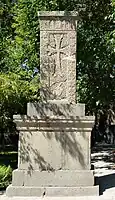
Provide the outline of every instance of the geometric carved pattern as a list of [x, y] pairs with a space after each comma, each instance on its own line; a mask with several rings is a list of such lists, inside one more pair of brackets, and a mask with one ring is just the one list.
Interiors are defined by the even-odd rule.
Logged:
[[50, 33], [49, 36], [48, 52], [48, 55], [51, 59], [52, 57], [53, 63], [53, 72], [52, 74], [54, 75], [57, 69], [58, 72], [60, 70], [61, 71], [62, 64], [61, 61], [62, 55], [66, 55], [65, 56], [67, 55], [66, 47], [68, 47], [67, 36], [67, 34], [59, 33]]

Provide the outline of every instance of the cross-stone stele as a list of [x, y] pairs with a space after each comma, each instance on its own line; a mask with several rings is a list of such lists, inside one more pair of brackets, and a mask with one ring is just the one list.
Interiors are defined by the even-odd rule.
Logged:
[[47, 101], [48, 100], [65, 100], [69, 102], [67, 103], [75, 103], [76, 101], [76, 59], [67, 59], [73, 56], [76, 58], [76, 27], [77, 21], [72, 18], [71, 18], [67, 22], [66, 18], [62, 18], [54, 16], [51, 21], [49, 18], [42, 19], [40, 22], [40, 30], [41, 28], [40, 36], [40, 41], [41, 69], [41, 87], [42, 85], [41, 94], [42, 98]]

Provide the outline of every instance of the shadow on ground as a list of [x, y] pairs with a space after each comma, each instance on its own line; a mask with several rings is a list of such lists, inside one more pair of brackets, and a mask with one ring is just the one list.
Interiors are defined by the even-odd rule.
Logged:
[[[110, 163], [111, 161], [112, 165], [107, 167], [109, 168], [107, 169], [115, 169], [115, 145], [109, 145], [105, 144], [103, 145], [98, 145], [92, 148], [91, 153], [92, 153], [91, 156], [91, 160], [92, 164], [94, 164], [98, 161], [102, 161], [106, 163]], [[101, 166], [100, 167], [101, 169]]]
[[98, 185], [99, 185], [99, 194], [102, 195], [103, 193], [104, 191], [105, 193], [105, 190], [115, 187], [115, 172], [112, 174], [104, 175], [99, 177], [95, 177], [95, 184]]
[[[108, 189], [115, 187], [115, 145], [111, 145], [103, 144], [104, 145], [100, 144], [102, 145], [98, 145], [93, 148], [92, 149], [92, 155], [91, 153], [92, 158], [91, 161], [94, 166], [94, 169], [96, 173], [95, 178], [95, 184], [98, 185], [99, 185], [100, 195], [101, 195]], [[95, 165], [99, 163], [101, 164], [97, 165]], [[96, 171], [97, 169], [97, 173]]]

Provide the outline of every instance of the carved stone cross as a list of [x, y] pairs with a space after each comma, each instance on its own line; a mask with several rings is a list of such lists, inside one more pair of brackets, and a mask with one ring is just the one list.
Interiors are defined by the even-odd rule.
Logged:
[[41, 94], [42, 98], [47, 101], [48, 100], [65, 100], [69, 103], [75, 103], [76, 101], [76, 36], [76, 31], [77, 20], [78, 18], [75, 12], [69, 12], [69, 15], [63, 11], [58, 11], [60, 12], [39, 12], [40, 22], [40, 53], [41, 67], [40, 65], [41, 71], [40, 70], [41, 78], [41, 87], [42, 85]]
[[[51, 56], [56, 54], [56, 66], [61, 69], [61, 54], [67, 55], [64, 53], [64, 49], [67, 45], [66, 46], [62, 46], [63, 34], [58, 34], [60, 33], [56, 34], [52, 34], [52, 35], [54, 38], [55, 42], [53, 46], [50, 44], [49, 45], [49, 54], [47, 55]], [[55, 74], [55, 70], [56, 70], [55, 68], [54, 72]]]

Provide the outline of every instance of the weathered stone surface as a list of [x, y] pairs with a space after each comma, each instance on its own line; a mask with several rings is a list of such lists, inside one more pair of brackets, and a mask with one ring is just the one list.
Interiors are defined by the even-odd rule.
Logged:
[[66, 17], [70, 18], [72, 17], [72, 18], [76, 17], [74, 18], [79, 19], [79, 13], [76, 11], [39, 11], [38, 14], [39, 18], [42, 17], [48, 17], [46, 18], [54, 16], [52, 17], [65, 17], [68, 18]]
[[[87, 170], [72, 170], [66, 170], [48, 171], [44, 171], [34, 170], [30, 173], [29, 171], [25, 170], [15, 170], [13, 174], [13, 178], [12, 183], [13, 186], [26, 186], [51, 187], [67, 187], [88, 186], [93, 186], [94, 184], [94, 182], [93, 171]], [[19, 180], [18, 182], [16, 181]]]
[[41, 171], [42, 170], [48, 170], [52, 171], [61, 169], [70, 170], [90, 170], [90, 146], [91, 129], [93, 125], [94, 121], [94, 117], [78, 117], [70, 119], [60, 118], [36, 119], [38, 118], [22, 116], [24, 117], [16, 116], [16, 121], [15, 121], [18, 126], [20, 131], [19, 142], [19, 161], [18, 165], [19, 169], [25, 169], [31, 171], [36, 169]]
[[97, 186], [74, 187], [26, 187], [22, 186], [18, 187], [10, 185], [7, 189], [6, 191], [6, 195], [11, 196], [35, 196], [42, 197], [46, 196], [52, 197], [50, 196], [54, 197], [71, 196], [94, 196], [98, 195], [98, 193], [99, 187]]
[[12, 176], [12, 185], [17, 186], [23, 186], [24, 184], [24, 179], [25, 171], [16, 169], [16, 170], [13, 171]]
[[46, 11], [44, 12], [40, 11], [39, 10], [38, 15], [40, 19], [40, 30], [43, 31], [45, 30], [50, 31], [48, 30], [53, 31], [74, 31], [72, 30], [76, 31], [77, 24], [77, 20], [80, 19], [78, 12], [74, 11], [54, 11], [48, 12], [50, 11]]
[[42, 87], [41, 91], [41, 95], [44, 100], [55, 99], [60, 100], [64, 99], [69, 101], [71, 103], [75, 103], [76, 99], [76, 39], [77, 23], [76, 19], [71, 16], [68, 19], [68, 16], [64, 15], [64, 13], [59, 12], [59, 15], [56, 16], [57, 11], [54, 16], [50, 15], [49, 11], [47, 14], [50, 17], [43, 17], [44, 13], [42, 16], [40, 22], [40, 46], [41, 72], [40, 70], [41, 78], [41, 83]]
[[85, 116], [85, 104], [79, 104], [81, 103], [75, 104], [69, 104], [68, 102], [62, 101], [60, 103], [60, 99], [59, 101], [52, 100], [52, 101], [36, 103], [37, 102], [33, 103], [28, 103], [27, 106], [27, 115], [30, 116], [37, 116], [37, 118], [41, 118], [39, 119], [46, 117], [57, 116], [55, 117], [61, 116], [67, 118], [79, 116]]

